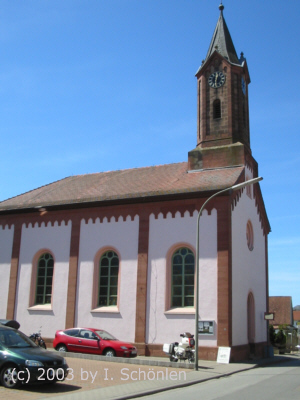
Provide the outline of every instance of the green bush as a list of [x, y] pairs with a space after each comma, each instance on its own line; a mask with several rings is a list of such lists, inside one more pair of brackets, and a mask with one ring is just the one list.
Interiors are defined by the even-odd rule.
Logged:
[[283, 331], [282, 329], [280, 330], [279, 330], [275, 336], [275, 344], [281, 346], [282, 346], [286, 344], [286, 336]]
[[276, 335], [275, 330], [272, 324], [271, 326], [270, 324], [269, 329], [269, 336], [271, 344], [274, 345], [275, 343], [275, 339]]
[[286, 336], [283, 331], [283, 326], [279, 326], [279, 331], [276, 333], [274, 328], [273, 325], [270, 325], [269, 328], [269, 335], [270, 341], [273, 346], [284, 346], [286, 343]]

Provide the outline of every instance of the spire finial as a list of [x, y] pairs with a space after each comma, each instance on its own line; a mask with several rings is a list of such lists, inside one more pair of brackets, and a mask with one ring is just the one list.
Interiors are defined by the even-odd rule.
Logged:
[[223, 4], [222, 5], [222, 0], [221, 0], [221, 4], [219, 6], [219, 10], [222, 12], [224, 9], [225, 8]]

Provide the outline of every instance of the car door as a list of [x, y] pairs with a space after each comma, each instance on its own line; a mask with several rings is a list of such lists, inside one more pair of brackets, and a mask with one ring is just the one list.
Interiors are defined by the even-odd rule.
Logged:
[[68, 351], [76, 352], [80, 350], [77, 349], [78, 345], [78, 341], [79, 329], [77, 328], [73, 328], [75, 329], [68, 329], [64, 331], [63, 332], [63, 336], [61, 336], [61, 343], [66, 345], [68, 349]]
[[69, 352], [77, 352], [81, 350], [78, 350], [78, 339], [79, 331], [81, 331], [77, 328], [73, 328], [75, 329], [69, 329], [63, 332], [64, 334], [63, 340], [62, 341], [67, 347]]
[[77, 351], [84, 353], [95, 354], [99, 354], [100, 352], [99, 343], [99, 339], [98, 339], [96, 334], [92, 331], [87, 329], [80, 329], [80, 331], [78, 337], [77, 336], [78, 342]]

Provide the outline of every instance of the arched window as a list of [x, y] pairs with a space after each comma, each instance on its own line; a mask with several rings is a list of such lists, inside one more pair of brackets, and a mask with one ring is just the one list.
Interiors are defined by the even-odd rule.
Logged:
[[172, 259], [172, 265], [171, 288], [171, 307], [192, 307], [194, 304], [194, 273], [195, 268], [194, 255], [190, 249], [184, 247], [179, 249], [173, 254]]
[[105, 252], [102, 256], [100, 260], [99, 269], [99, 285], [98, 306], [116, 306], [117, 304], [118, 285], [119, 265], [119, 259], [117, 254], [114, 251], [110, 250]]
[[250, 292], [248, 296], [247, 303], [247, 310], [248, 330], [248, 342], [250, 343], [254, 343], [255, 339], [255, 306], [254, 297], [252, 293]]
[[248, 247], [251, 252], [254, 248], [254, 237], [253, 228], [252, 224], [250, 220], [248, 220], [246, 228], [246, 238]]
[[213, 119], [217, 119], [221, 118], [221, 103], [219, 99], [216, 99], [213, 103]]
[[53, 275], [54, 265], [54, 261], [52, 255], [49, 253], [43, 253], [39, 258], [37, 266], [37, 277], [36, 290], [35, 303], [36, 305], [47, 304], [51, 304], [52, 290]]

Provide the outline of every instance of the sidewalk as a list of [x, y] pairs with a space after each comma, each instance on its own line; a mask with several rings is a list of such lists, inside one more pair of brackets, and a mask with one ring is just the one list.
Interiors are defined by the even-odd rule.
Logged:
[[123, 400], [138, 397], [142, 395], [152, 394], [209, 380], [216, 379], [246, 370], [275, 363], [287, 361], [290, 357], [284, 356], [276, 356], [272, 358], [243, 363], [221, 364], [211, 361], [199, 360], [199, 370], [194, 372], [193, 366], [186, 362], [170, 363], [167, 358], [139, 357], [133, 359], [111, 358], [83, 354], [65, 353], [66, 360], [71, 369], [68, 378], [63, 382], [52, 385], [36, 385], [26, 386], [16, 390], [8, 390], [0, 386], [0, 397], [9, 400], [38, 400], [42, 399], [53, 400], [97, 400], [101, 399], [110, 400]]

